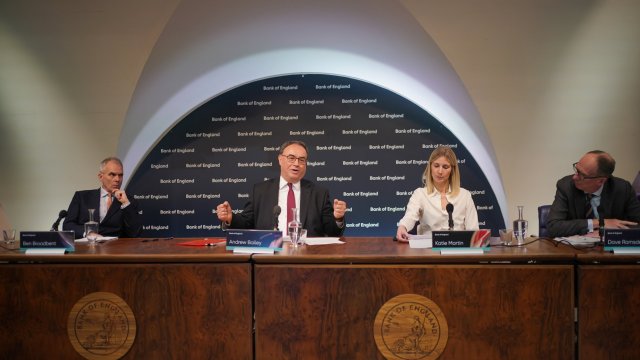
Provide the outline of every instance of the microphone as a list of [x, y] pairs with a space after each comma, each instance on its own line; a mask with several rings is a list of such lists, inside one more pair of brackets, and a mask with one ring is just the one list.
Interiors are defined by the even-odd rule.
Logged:
[[447, 203], [446, 208], [446, 210], [448, 214], [448, 222], [449, 230], [453, 230], [454, 224], [452, 215], [454, 208], [453, 204], [449, 203]]
[[599, 205], [597, 208], [598, 213], [599, 227], [599, 234], [601, 245], [604, 245], [604, 240], [605, 220], [604, 211], [602, 205]]
[[281, 212], [281, 207], [277, 205], [273, 208], [274, 226], [274, 230], [278, 230], [279, 226], [279, 221], [278, 219]]
[[53, 224], [50, 230], [51, 231], [58, 231], [58, 227], [61, 220], [62, 219], [66, 217], [68, 213], [67, 212], [66, 210], [61, 210], [58, 215], [58, 217], [56, 221]]

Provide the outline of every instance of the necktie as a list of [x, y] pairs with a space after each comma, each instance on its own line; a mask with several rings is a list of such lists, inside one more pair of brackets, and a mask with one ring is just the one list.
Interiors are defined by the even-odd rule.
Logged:
[[107, 210], [109, 209], [112, 203], [112, 196], [111, 194], [107, 194], [106, 205], [107, 203]]
[[289, 191], [288, 189], [287, 202], [287, 226], [293, 219], [293, 210], [296, 206], [295, 199], [295, 197], [292, 186], [292, 183], [288, 183]]
[[593, 207], [591, 203], [591, 200], [593, 196], [594, 195], [590, 193], [586, 195], [586, 206], [585, 217], [586, 219], [590, 219], [593, 218]]

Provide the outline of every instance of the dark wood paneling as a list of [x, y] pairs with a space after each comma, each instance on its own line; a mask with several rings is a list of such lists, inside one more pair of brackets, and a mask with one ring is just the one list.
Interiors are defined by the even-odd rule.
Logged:
[[640, 268], [636, 265], [585, 265], [578, 267], [578, 288], [579, 306], [578, 310], [579, 338], [579, 356], [580, 360], [601, 359], [640, 359]]
[[256, 359], [383, 359], [374, 342], [373, 325], [378, 309], [389, 299], [404, 293], [414, 293], [431, 299], [441, 308], [447, 320], [450, 338], [440, 359], [570, 359], [574, 357], [573, 286], [573, 267], [569, 265], [522, 266], [508, 265], [399, 265], [395, 266], [339, 265], [268, 265], [256, 264], [255, 269]]
[[111, 292], [122, 298], [133, 311], [137, 325], [137, 332], [134, 345], [124, 359], [177, 359], [182, 358], [205, 359], [252, 359], [252, 324], [250, 264], [231, 264], [201, 263], [165, 264], [131, 264], [70, 265], [54, 264], [3, 264], [0, 268], [0, 312], [1, 330], [0, 341], [1, 357], [9, 359], [45, 359], [52, 358], [67, 359], [82, 358], [74, 349], [67, 334], [67, 319], [75, 303], [87, 294], [95, 292]]

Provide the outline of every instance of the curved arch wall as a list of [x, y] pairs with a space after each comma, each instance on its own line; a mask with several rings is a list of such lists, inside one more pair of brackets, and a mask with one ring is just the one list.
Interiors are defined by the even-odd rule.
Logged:
[[[141, 76], [123, 127], [118, 153], [123, 158], [126, 172], [132, 174], [141, 170], [142, 163], [164, 136], [185, 117], [212, 99], [240, 86], [259, 80], [291, 74], [328, 74], [364, 81], [398, 95], [427, 112], [457, 138], [467, 150], [489, 184], [503, 219], [507, 220], [506, 201], [495, 156], [484, 126], [462, 83], [434, 42], [399, 3], [384, 0], [342, 2], [333, 0], [320, 3], [308, 1], [296, 2], [293, 8], [291, 2], [278, 0], [265, 3], [257, 1], [220, 1], [214, 2], [182, 1], [157, 43]], [[501, 225], [486, 224], [494, 229]]]
[[392, 92], [358, 80], [335, 76], [315, 74], [299, 74], [271, 78], [247, 84], [216, 97], [199, 107], [172, 128], [152, 149], [130, 181], [128, 189], [144, 208], [143, 219], [145, 236], [177, 236], [181, 237], [223, 235], [214, 212], [215, 205], [226, 199], [239, 212], [250, 195], [252, 184], [279, 176], [277, 157], [280, 143], [292, 138], [305, 141], [310, 151], [306, 177], [330, 189], [333, 196], [348, 202], [347, 235], [393, 235], [413, 190], [422, 186], [421, 177], [432, 149], [439, 145], [454, 147], [459, 163], [463, 186], [473, 193], [481, 227], [503, 226], [496, 198], [479, 166], [452, 132], [421, 108]]

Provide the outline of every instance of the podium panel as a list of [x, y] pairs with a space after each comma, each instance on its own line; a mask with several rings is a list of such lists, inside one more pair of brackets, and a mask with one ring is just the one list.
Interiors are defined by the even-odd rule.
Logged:
[[596, 359], [635, 359], [640, 358], [640, 305], [640, 267], [636, 265], [582, 265], [577, 268], [578, 276], [578, 295], [579, 299], [578, 312], [578, 328], [579, 359], [583, 360]]
[[[135, 340], [123, 359], [145, 359], [182, 358], [205, 359], [223, 358], [228, 359], [252, 359], [251, 269], [249, 263], [171, 263], [121, 264], [27, 264], [1, 264], [0, 269], [0, 316], [2, 322], [0, 340], [3, 358], [22, 359], [26, 358], [37, 359], [53, 358], [68, 359], [82, 359], [71, 343], [67, 325], [70, 312], [76, 303], [86, 295], [97, 292], [113, 293], [126, 302], [135, 317]], [[109, 342], [107, 336], [101, 336], [102, 342]]]
[[374, 322], [379, 309], [390, 299], [402, 294], [416, 294], [427, 298], [436, 303], [444, 315], [448, 326], [448, 340], [440, 359], [570, 359], [574, 357], [574, 288], [573, 265], [440, 265], [418, 264], [414, 265], [390, 264], [385, 264], [303, 264], [297, 263], [255, 264], [254, 296], [256, 321], [255, 346], [256, 359], [384, 359], [374, 340]]

